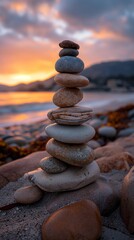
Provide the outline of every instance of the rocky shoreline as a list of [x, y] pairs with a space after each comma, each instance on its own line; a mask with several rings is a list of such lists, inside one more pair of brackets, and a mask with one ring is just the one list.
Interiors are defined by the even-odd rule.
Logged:
[[[101, 240], [114, 240], [129, 240], [133, 239], [133, 235], [129, 233], [120, 215], [121, 188], [124, 177], [127, 175], [130, 169], [134, 164], [134, 147], [133, 120], [134, 116], [133, 105], [127, 105], [127, 106], [105, 113], [101, 113], [95, 114], [94, 118], [89, 123], [93, 125], [97, 132], [93, 140], [89, 141], [88, 144], [94, 148], [95, 154], [95, 158], [101, 170], [101, 176], [97, 182], [81, 189], [80, 190], [60, 193], [45, 193], [42, 200], [32, 205], [20, 205], [8, 210], [0, 212], [2, 220], [1, 224], [2, 230], [0, 235], [3, 240], [26, 239], [28, 240], [33, 239], [41, 239], [41, 226], [44, 220], [45, 219], [58, 209], [74, 202], [84, 199], [88, 199], [94, 201], [99, 208], [102, 216], [103, 225], [102, 230]], [[41, 139], [39, 135], [40, 141], [35, 140], [29, 144], [32, 148], [27, 147], [28, 151], [25, 157], [18, 158], [16, 161], [11, 160], [8, 164], [3, 164], [0, 168], [0, 177], [1, 187], [7, 185], [0, 190], [1, 197], [0, 199], [0, 207], [14, 203], [14, 193], [19, 187], [26, 186], [28, 181], [22, 177], [25, 172], [33, 170], [37, 168], [41, 159], [47, 155], [44, 142], [48, 141], [47, 135]], [[105, 136], [105, 127], [111, 127], [115, 129], [114, 131], [106, 129], [110, 136]], [[30, 126], [33, 128], [43, 124], [40, 122]], [[17, 146], [18, 150], [24, 151], [24, 146]], [[24, 129], [29, 128], [29, 126], [20, 126], [20, 129]], [[14, 149], [14, 146], [10, 146], [7, 144], [8, 148]], [[36, 134], [42, 135], [42, 131], [40, 134], [36, 129]], [[45, 121], [46, 125], [48, 125], [49, 121]], [[17, 127], [10, 128], [11, 131]], [[29, 155], [30, 148], [32, 153]], [[4, 150], [4, 145], [2, 145], [2, 146]]]
[[[26, 156], [31, 153], [45, 150], [45, 146], [49, 138], [45, 132], [45, 128], [50, 122], [47, 118], [46, 120], [37, 122], [27, 125], [16, 125], [4, 128], [0, 128], [0, 165], [2, 165]], [[98, 113], [94, 114], [93, 118], [86, 123], [88, 125], [92, 125], [96, 129], [96, 134], [93, 140], [94, 141], [90, 141], [89, 145], [93, 148], [106, 145], [109, 142], [114, 141], [118, 138], [128, 136], [134, 132], [134, 104], [130, 104], [125, 106], [118, 109], [103, 113]]]

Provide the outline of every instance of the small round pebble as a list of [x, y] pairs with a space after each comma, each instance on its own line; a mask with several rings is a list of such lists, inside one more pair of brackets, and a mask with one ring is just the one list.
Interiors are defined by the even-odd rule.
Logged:
[[69, 48], [66, 48], [62, 49], [59, 53], [60, 58], [61, 57], [66, 56], [74, 56], [75, 57], [79, 55], [79, 51], [76, 49]]
[[83, 94], [81, 90], [77, 88], [63, 88], [59, 89], [54, 95], [53, 98], [53, 103], [59, 107], [69, 107], [73, 106], [82, 100], [83, 96]]
[[16, 201], [17, 202], [23, 204], [30, 204], [34, 203], [38, 201], [42, 198], [43, 194], [42, 190], [40, 190], [37, 186], [34, 185], [30, 186], [22, 187], [15, 191], [14, 196], [14, 197]]
[[100, 239], [101, 234], [102, 230], [102, 222], [100, 213], [95, 203], [89, 200], [82, 200], [69, 205], [68, 205], [58, 210], [51, 215], [48, 219], [43, 222], [42, 229], [42, 239], [45, 240], [76, 240], [95, 240]]
[[103, 126], [105, 127], [100, 127], [98, 130], [99, 135], [110, 138], [112, 138], [116, 136], [117, 132], [115, 128], [110, 126]]
[[63, 56], [65, 57], [61, 57], [60, 60], [59, 58], [55, 64], [55, 68], [57, 72], [64, 73], [78, 73], [82, 72], [84, 68], [84, 64], [82, 60], [79, 58], [74, 57], [70, 56]]
[[65, 40], [61, 42], [60, 41], [59, 46], [62, 48], [68, 48], [79, 49], [80, 47], [78, 44], [72, 41], [68, 40]]
[[66, 170], [68, 166], [67, 164], [61, 161], [56, 158], [52, 157], [46, 157], [42, 159], [39, 164], [41, 168], [45, 171], [50, 174], [60, 173]]

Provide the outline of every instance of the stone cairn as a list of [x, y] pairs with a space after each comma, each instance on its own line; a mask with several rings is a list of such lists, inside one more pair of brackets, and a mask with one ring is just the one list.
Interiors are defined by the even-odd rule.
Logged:
[[84, 64], [82, 60], [77, 57], [79, 53], [79, 45], [69, 40], [64, 40], [59, 45], [62, 49], [59, 53], [60, 58], [58, 60], [55, 65], [55, 69], [59, 72], [54, 79], [56, 83], [62, 87], [54, 94], [53, 103], [59, 107], [48, 112], [48, 118], [55, 123], [53, 123], [47, 126], [45, 130], [49, 137], [51, 137], [46, 146], [46, 150], [50, 156], [43, 158], [40, 162], [40, 168], [26, 174], [29, 180], [41, 189], [45, 191], [52, 192], [75, 190], [85, 186], [95, 181], [99, 176], [100, 170], [94, 158], [94, 153], [87, 143], [95, 136], [95, 131], [92, 126], [83, 124], [92, 117], [92, 111], [90, 108], [77, 105], [83, 98], [83, 94], [80, 88], [88, 85], [89, 81], [87, 78], [79, 74], [84, 68]]

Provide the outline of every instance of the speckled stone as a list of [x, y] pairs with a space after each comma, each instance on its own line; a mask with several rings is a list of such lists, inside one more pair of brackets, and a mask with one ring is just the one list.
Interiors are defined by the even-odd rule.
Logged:
[[73, 106], [82, 100], [83, 96], [83, 94], [81, 90], [77, 88], [63, 88], [59, 89], [54, 95], [53, 98], [53, 103], [59, 107], [69, 107]]
[[60, 173], [66, 170], [68, 166], [67, 164], [62, 161], [59, 160], [53, 157], [46, 157], [44, 158], [40, 161], [39, 165], [42, 169], [48, 173], [52, 174], [59, 173]]
[[46, 151], [52, 156], [58, 159], [71, 165], [77, 166], [81, 167], [93, 161], [94, 159], [94, 153], [92, 149], [86, 144], [67, 144], [59, 142], [53, 139], [51, 139], [47, 142], [46, 147]]
[[65, 40], [61, 42], [60, 41], [59, 46], [62, 48], [68, 48], [79, 49], [80, 47], [78, 44], [72, 41], [68, 40]]
[[38, 187], [34, 185], [35, 186], [30, 186], [22, 187], [15, 191], [14, 196], [14, 197], [16, 201], [17, 202], [23, 204], [30, 204], [34, 203], [38, 201], [42, 198], [43, 194], [43, 192]]
[[93, 127], [84, 125], [76, 126], [67, 126], [61, 125], [54, 123], [55, 124], [51, 124], [46, 127], [45, 130], [48, 136], [55, 139], [56, 140], [65, 143], [73, 143], [79, 144], [88, 142], [88, 141], [94, 137], [95, 133], [95, 131]]
[[82, 168], [70, 166], [67, 170], [61, 173], [53, 174], [49, 174], [39, 168], [37, 170], [26, 173], [25, 176], [27, 178], [36, 185], [43, 190], [49, 192], [54, 192], [67, 191], [79, 189], [95, 181], [99, 178], [100, 174], [100, 170], [97, 163], [94, 161], [90, 164], [89, 164]]
[[57, 60], [56, 65], [55, 63], [55, 68], [57, 72], [64, 73], [78, 73], [82, 72], [84, 68], [84, 64], [82, 60], [79, 58], [74, 57], [70, 56], [64, 56]]
[[54, 78], [55, 82], [59, 85], [65, 87], [73, 88], [74, 87], [84, 87], [89, 85], [89, 80], [85, 77], [81, 75], [77, 74], [73, 74], [61, 73], [62, 74], [57, 74]]
[[61, 57], [66, 56], [74, 56], [75, 57], [79, 55], [79, 51], [76, 49], [69, 48], [66, 48], [62, 49], [59, 53], [60, 58]]
[[50, 111], [49, 111], [47, 115], [49, 119], [58, 123], [58, 124], [69, 125], [79, 125], [87, 121], [92, 118], [92, 109], [87, 107], [77, 106], [73, 107], [63, 108], [60, 108], [54, 109]]

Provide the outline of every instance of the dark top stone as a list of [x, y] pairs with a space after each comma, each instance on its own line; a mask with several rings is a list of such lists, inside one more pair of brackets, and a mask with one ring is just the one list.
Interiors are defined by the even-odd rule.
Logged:
[[69, 40], [65, 40], [60, 43], [59, 44], [60, 47], [63, 48], [68, 48], [79, 49], [80, 47], [78, 44], [72, 41]]
[[76, 49], [69, 48], [66, 48], [62, 49], [59, 53], [60, 58], [61, 57], [66, 56], [74, 56], [75, 57], [79, 55], [79, 51]]
[[82, 60], [79, 58], [74, 57], [70, 56], [63, 56], [65, 57], [61, 57], [60, 60], [59, 58], [55, 65], [56, 72], [57, 71], [61, 73], [78, 73], [82, 72], [84, 68], [84, 64]]

